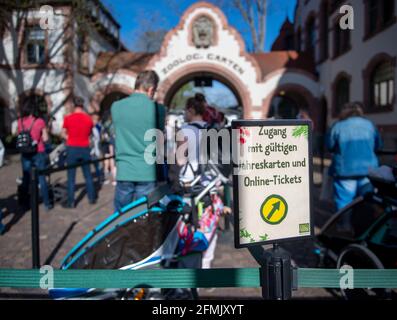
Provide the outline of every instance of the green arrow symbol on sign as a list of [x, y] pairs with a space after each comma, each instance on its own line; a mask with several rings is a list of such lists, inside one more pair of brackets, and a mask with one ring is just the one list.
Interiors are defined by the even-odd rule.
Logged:
[[277, 202], [273, 204], [273, 207], [269, 214], [268, 213], [267, 220], [270, 220], [274, 214], [274, 213], [280, 209], [280, 205], [281, 201], [277, 201]]

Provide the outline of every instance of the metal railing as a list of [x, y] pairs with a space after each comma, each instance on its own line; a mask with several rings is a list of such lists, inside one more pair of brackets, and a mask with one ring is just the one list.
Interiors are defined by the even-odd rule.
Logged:
[[31, 197], [30, 201], [31, 207], [31, 219], [32, 253], [32, 262], [33, 268], [40, 268], [40, 249], [39, 208], [39, 194], [38, 179], [39, 175], [44, 175], [46, 176], [58, 172], [66, 171], [70, 169], [77, 168], [86, 165], [90, 165], [114, 158], [114, 156], [92, 160], [86, 161], [81, 161], [74, 164], [63, 166], [56, 168], [48, 168], [40, 170], [33, 166], [31, 172]]

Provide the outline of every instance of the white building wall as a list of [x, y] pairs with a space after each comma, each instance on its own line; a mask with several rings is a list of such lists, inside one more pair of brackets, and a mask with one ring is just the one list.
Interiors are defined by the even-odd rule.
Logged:
[[[54, 16], [54, 24], [55, 28], [47, 31], [48, 35], [48, 43], [50, 62], [60, 64], [64, 63], [64, 53], [63, 49], [64, 41], [64, 27], [67, 18], [61, 10], [57, 9]], [[6, 63], [12, 65], [14, 65], [17, 61], [20, 49], [18, 46], [18, 34], [16, 30], [17, 25], [21, 23], [21, 17], [17, 13], [13, 13], [13, 28], [9, 31], [6, 32], [5, 37], [1, 39], [3, 43], [4, 53], [0, 54], [0, 63], [2, 64]], [[39, 10], [32, 10], [27, 13], [26, 18], [28, 20], [40, 20], [41, 16]]]
[[[379, 53], [383, 52], [393, 57], [397, 57], [397, 46], [393, 39], [397, 39], [397, 24], [395, 24], [365, 41], [363, 40], [365, 35], [365, 9], [363, 0], [350, 0], [341, 4], [348, 4], [353, 6], [354, 12], [354, 30], [351, 31], [351, 50], [333, 60], [333, 32], [332, 28], [334, 19], [339, 12], [337, 9], [329, 19], [329, 33], [328, 37], [329, 43], [329, 48], [328, 59], [317, 66], [319, 73], [319, 79], [322, 91], [326, 97], [329, 110], [331, 110], [333, 101], [332, 84], [337, 76], [341, 72], [345, 72], [352, 77], [350, 91], [351, 101], [364, 101], [364, 86], [363, 71], [371, 60]], [[319, 18], [321, 1], [317, 0], [311, 0], [305, 5], [303, 0], [300, 0], [298, 10], [300, 14], [295, 25], [295, 31], [301, 25], [304, 44], [305, 24], [307, 19], [313, 10], [316, 12], [317, 17], [316, 22], [317, 30], [319, 30]], [[397, 100], [396, 98], [393, 112], [371, 113], [365, 115], [377, 125], [386, 125], [397, 124]], [[316, 50], [317, 62], [319, 57], [319, 42], [317, 42]], [[329, 123], [333, 121], [331, 113], [329, 112]], [[396, 69], [395, 86], [397, 82], [397, 67]], [[397, 2], [395, 8], [397, 16]]]
[[[15, 65], [20, 54], [25, 54], [24, 48], [18, 48], [18, 36], [15, 29], [10, 32], [6, 32], [6, 36], [0, 41], [4, 42], [0, 45], [4, 50], [0, 50], [0, 64], [4, 64], [14, 68], [10, 70], [4, 69], [0, 69], [0, 82], [2, 93], [0, 93], [0, 97], [7, 101], [15, 122], [16, 110], [19, 96], [26, 91], [37, 91], [45, 93], [46, 97], [50, 100], [52, 107], [50, 111], [56, 119], [53, 125], [53, 129], [54, 133], [60, 133], [65, 113], [65, 101], [70, 88], [68, 88], [66, 82], [65, 57], [64, 53], [65, 46], [71, 40], [66, 38], [65, 26], [68, 20], [67, 12], [62, 11], [61, 9], [55, 8], [54, 24], [55, 28], [47, 30], [48, 44], [50, 63], [55, 65], [55, 68], [49, 69], [36, 69], [28, 68], [16, 70]], [[89, 31], [89, 71], [93, 73], [95, 62], [100, 51], [115, 51], [116, 48], [95, 31]], [[72, 66], [74, 71], [72, 85], [75, 93], [85, 98], [88, 106], [89, 98], [93, 91], [93, 86], [88, 76], [84, 76], [77, 73], [76, 64]], [[27, 20], [40, 20], [40, 11], [31, 9], [27, 14]], [[14, 29], [17, 23], [17, 14], [14, 13], [13, 17], [14, 25]], [[76, 40], [72, 44], [76, 49]], [[15, 123], [11, 126], [15, 128]]]
[[117, 48], [116, 48], [96, 32], [94, 30], [90, 30], [89, 35], [89, 46], [88, 65], [89, 73], [93, 73], [95, 64], [98, 56], [100, 52], [112, 52], [116, 51]]

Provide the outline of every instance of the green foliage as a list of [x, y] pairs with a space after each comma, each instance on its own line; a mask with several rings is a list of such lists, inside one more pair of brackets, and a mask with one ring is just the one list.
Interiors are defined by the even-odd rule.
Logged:
[[267, 234], [260, 236], [260, 240], [262, 241], [266, 241], [270, 238], [268, 238], [268, 234]]
[[251, 234], [244, 228], [243, 227], [240, 231], [240, 238], [251, 238], [252, 240]]
[[[187, 82], [189, 83], [184, 84], [177, 92], [173, 98], [169, 107], [172, 109], [184, 109], [188, 96], [184, 93], [188, 92], [186, 93], [192, 92], [193, 88], [193, 83], [191, 82]], [[193, 92], [191, 95], [193, 96]]]
[[293, 137], [298, 138], [302, 136], [305, 136], [303, 137], [308, 138], [309, 131], [309, 127], [306, 125], [300, 125], [302, 126], [297, 126], [297, 127], [293, 129]]

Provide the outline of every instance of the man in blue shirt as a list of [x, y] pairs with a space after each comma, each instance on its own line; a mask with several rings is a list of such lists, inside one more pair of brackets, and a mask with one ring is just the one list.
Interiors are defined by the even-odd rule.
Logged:
[[340, 118], [332, 127], [327, 138], [327, 147], [333, 153], [332, 164], [330, 169], [330, 173], [334, 178], [335, 203], [338, 210], [351, 203], [356, 196], [361, 195], [368, 189], [369, 181], [367, 177], [369, 169], [378, 167], [378, 160], [375, 151], [380, 149], [381, 145], [381, 140], [377, 129], [372, 122], [363, 117], [362, 103], [354, 102], [345, 106], [341, 113]]

